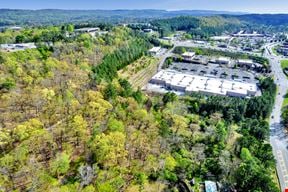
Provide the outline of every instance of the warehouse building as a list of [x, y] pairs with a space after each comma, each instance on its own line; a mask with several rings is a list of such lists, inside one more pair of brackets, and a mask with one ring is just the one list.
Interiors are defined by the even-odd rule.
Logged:
[[168, 90], [172, 90], [177, 92], [186, 93], [199, 92], [208, 95], [218, 95], [238, 97], [252, 97], [257, 95], [258, 90], [256, 84], [251, 83], [247, 83], [229, 80], [226, 80], [201, 76], [186, 74], [182, 73], [172, 70], [162, 70], [152, 77], [149, 83], [163, 87]]

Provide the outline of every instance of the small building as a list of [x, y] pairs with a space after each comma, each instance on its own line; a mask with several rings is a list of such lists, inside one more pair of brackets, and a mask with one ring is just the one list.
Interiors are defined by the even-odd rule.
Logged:
[[183, 60], [186, 61], [192, 61], [195, 56], [195, 52], [186, 52], [182, 54]]
[[14, 31], [19, 31], [23, 28], [18, 26], [15, 26], [8, 28]]
[[252, 67], [253, 63], [253, 61], [249, 59], [239, 59], [237, 62], [238, 66], [243, 67]]
[[152, 33], [153, 31], [153, 29], [143, 29], [143, 32], [148, 33]]
[[153, 48], [149, 50], [149, 54], [153, 56], [155, 56], [159, 54], [161, 50], [161, 47], [153, 47]]
[[216, 63], [218, 64], [222, 64], [227, 65], [230, 63], [230, 58], [224, 57], [218, 57], [220, 58], [216, 59]]
[[217, 187], [216, 182], [210, 181], [205, 181], [205, 192], [217, 192]]

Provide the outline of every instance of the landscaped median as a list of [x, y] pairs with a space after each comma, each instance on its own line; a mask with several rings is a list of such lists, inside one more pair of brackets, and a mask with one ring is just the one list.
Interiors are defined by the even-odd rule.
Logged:
[[281, 66], [285, 75], [288, 77], [288, 60], [282, 60], [281, 62]]
[[288, 91], [285, 96], [283, 104], [283, 108], [288, 106]]

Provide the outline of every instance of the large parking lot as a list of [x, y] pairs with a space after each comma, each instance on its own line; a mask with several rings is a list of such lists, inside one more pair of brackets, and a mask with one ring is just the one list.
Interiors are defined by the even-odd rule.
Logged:
[[246, 71], [242, 69], [237, 69], [229, 68], [229, 67], [217, 64], [213, 64], [209, 63], [208, 65], [195, 64], [189, 63], [176, 62], [178, 63], [172, 63], [172, 64], [169, 68], [177, 71], [194, 75], [197, 75], [209, 77], [220, 78], [230, 80], [240, 81], [241, 82], [255, 83], [259, 82], [255, 79], [255, 75], [250, 72]]

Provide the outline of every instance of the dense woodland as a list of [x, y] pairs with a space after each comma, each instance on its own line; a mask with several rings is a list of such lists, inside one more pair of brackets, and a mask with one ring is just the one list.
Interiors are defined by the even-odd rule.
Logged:
[[151, 22], [152, 26], [156, 26], [160, 32], [161, 37], [171, 34], [172, 32], [181, 30], [186, 31], [190, 34], [192, 38], [197, 39], [195, 38], [202, 39], [207, 39], [211, 36], [220, 35], [224, 33], [224, 32], [229, 33], [237, 31], [245, 26], [245, 24], [239, 20], [235, 18], [225, 18], [221, 16], [207, 17], [197, 17], [183, 16], [179, 17], [165, 19], [155, 20]]
[[254, 191], [269, 192], [279, 191], [274, 177], [275, 163], [271, 147], [268, 143], [269, 127], [267, 120], [272, 108], [277, 87], [270, 78], [260, 79], [260, 86], [263, 96], [250, 99], [235, 98], [194, 94], [178, 98], [173, 92], [162, 95], [152, 95], [133, 89], [128, 81], [117, 76], [116, 72], [143, 56], [151, 45], [150, 39], [125, 27], [112, 27], [107, 35], [92, 37], [88, 34], [74, 35], [72, 26], [46, 27], [27, 29], [17, 32], [8, 30], [1, 34], [2, 42], [26, 41], [25, 38], [38, 39], [38, 48], [19, 52], [0, 52], [0, 191], [61, 191], [105, 192], [124, 191], [128, 192], [147, 191], [185, 191], [184, 185], [194, 178], [197, 183], [190, 188], [200, 192], [201, 183], [206, 180], [212, 180], [221, 183], [220, 191], [231, 191], [236, 190], [240, 192]]

